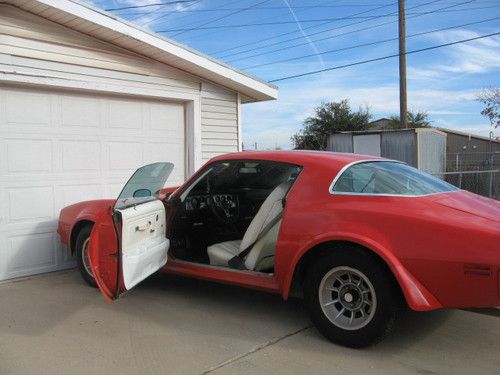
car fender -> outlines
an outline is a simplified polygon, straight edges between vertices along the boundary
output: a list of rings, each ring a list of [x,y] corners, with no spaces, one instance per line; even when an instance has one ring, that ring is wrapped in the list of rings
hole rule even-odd
[[[114,204],[114,200],[96,200],[94,201],[85,201],[63,208],[60,213],[57,231],[61,238],[61,242],[68,245],[70,253],[71,253],[75,250],[71,248],[71,239],[75,228],[78,228],[80,223],[85,222],[90,222],[95,223],[98,217],[102,212],[111,208]]]
[[[294,256],[290,267],[284,279],[282,291],[282,295],[284,299],[288,298],[296,268],[300,260],[305,254],[316,246],[325,243],[335,241],[348,241],[362,246],[378,255],[388,266],[399,284],[408,304],[413,310],[420,311],[425,311],[437,309],[442,307],[441,303],[416,279],[406,267],[404,267],[394,254],[389,250],[388,245],[385,245],[372,239],[356,233],[342,232],[333,232],[320,235],[313,238],[303,246]]]

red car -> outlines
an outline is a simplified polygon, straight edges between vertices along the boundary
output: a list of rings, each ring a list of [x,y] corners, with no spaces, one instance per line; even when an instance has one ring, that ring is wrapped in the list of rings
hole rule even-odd
[[[236,152],[212,159],[179,188],[163,188],[173,165],[169,163],[156,163],[139,168],[125,186],[118,199],[81,202],[61,210],[58,231],[62,240],[77,257],[82,276],[91,285],[97,285],[107,300],[112,301],[158,270],[278,293],[286,300],[291,294],[302,295],[313,322],[321,333],[334,342],[353,347],[365,346],[382,338],[388,333],[402,304],[419,311],[443,308],[490,307],[500,306],[500,203],[462,190],[397,161],[350,154],[301,151]]]

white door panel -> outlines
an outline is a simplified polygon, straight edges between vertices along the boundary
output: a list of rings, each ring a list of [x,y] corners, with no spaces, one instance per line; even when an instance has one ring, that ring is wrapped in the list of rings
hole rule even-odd
[[[163,203],[158,200],[145,203],[124,209],[116,210],[121,213],[122,219],[122,233],[121,238],[123,278],[126,289],[128,290],[158,270],[166,264],[169,246],[169,241],[166,237],[165,209]]]

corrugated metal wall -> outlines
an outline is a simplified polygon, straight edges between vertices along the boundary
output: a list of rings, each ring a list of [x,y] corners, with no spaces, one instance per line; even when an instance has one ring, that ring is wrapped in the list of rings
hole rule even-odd
[[[417,167],[416,137],[415,131],[412,129],[407,130],[388,132],[382,132],[381,141],[381,146],[382,156],[388,158],[405,162],[413,167]]]
[[[428,129],[417,129],[418,143],[418,148],[419,152],[418,157],[419,158],[418,165],[419,169],[428,173],[435,174],[445,172],[446,154],[446,134]]]
[[[352,133],[335,133],[330,136],[329,141],[329,151],[352,153],[353,151],[353,137]]]
[[[447,153],[477,152],[500,152],[500,144],[496,142],[492,142],[488,140],[484,140],[475,138],[471,138],[469,141],[469,136],[450,133],[447,133]],[[464,146],[466,147],[464,150]]]
[[[382,157],[402,161],[414,167],[433,173],[439,173],[444,171],[446,147],[446,135],[434,129],[408,129],[404,130],[355,132],[347,133],[335,133],[330,136],[329,144],[330,150],[340,152],[354,152],[363,153],[363,150],[354,150],[353,143],[354,137],[362,135],[371,135],[380,137],[373,137],[373,142],[380,142],[380,153]],[[417,133],[419,133],[421,138],[420,145],[418,141]],[[420,152],[416,149],[420,146]]]

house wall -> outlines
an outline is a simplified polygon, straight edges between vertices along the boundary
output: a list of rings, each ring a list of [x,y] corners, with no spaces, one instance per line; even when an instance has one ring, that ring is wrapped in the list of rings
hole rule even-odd
[[[198,77],[186,73],[180,70],[96,39],[9,5],[0,4],[0,80],[12,81],[14,76],[18,79],[28,83],[51,82],[55,84],[72,82],[82,88],[88,88],[164,98],[171,98],[177,101],[198,100],[202,105],[187,106],[186,109],[197,110],[195,122],[200,122],[188,139],[200,141],[202,147],[194,147],[195,156],[191,169],[195,169],[211,157],[224,153],[237,151],[240,140],[238,130],[238,97],[237,93],[204,81]]]
[[[221,153],[235,152],[239,150],[238,119],[238,112],[239,108],[237,95],[212,84],[202,83],[201,106],[201,122],[202,132],[201,136],[202,142],[202,162],[206,162],[211,158]]]

